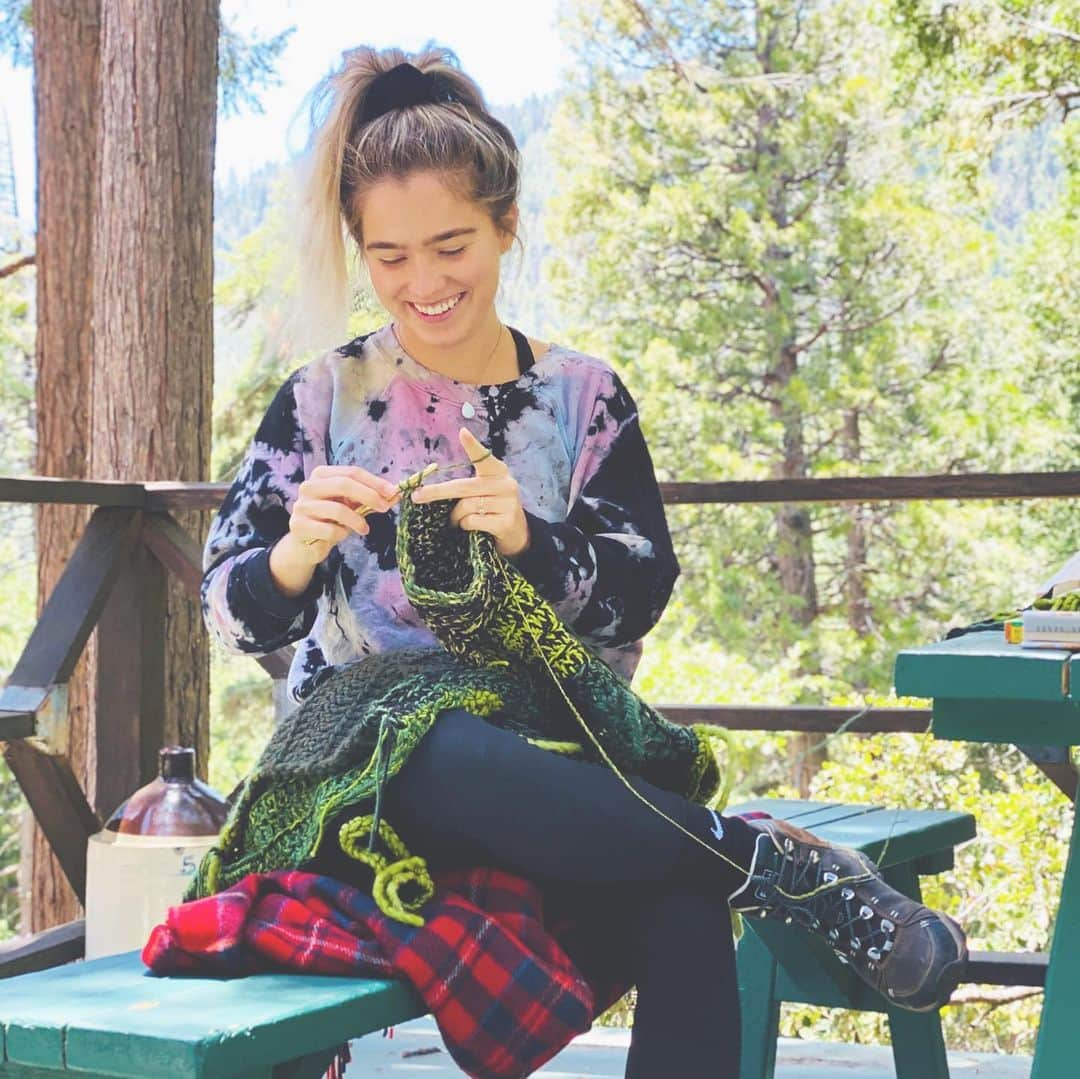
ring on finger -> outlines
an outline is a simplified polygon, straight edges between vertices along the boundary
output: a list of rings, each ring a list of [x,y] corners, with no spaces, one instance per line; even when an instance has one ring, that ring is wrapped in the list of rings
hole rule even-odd
[[[478,511],[479,515],[487,515],[487,511],[486,506],[487,496],[479,496]]]

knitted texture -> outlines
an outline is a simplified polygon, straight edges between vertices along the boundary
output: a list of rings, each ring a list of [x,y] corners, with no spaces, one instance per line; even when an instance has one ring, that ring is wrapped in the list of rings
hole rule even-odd
[[[381,792],[443,710],[463,708],[552,750],[612,765],[698,802],[711,798],[720,783],[719,769],[701,729],[670,724],[630,689],[629,684],[580,642],[517,569],[496,552],[491,535],[450,525],[450,501],[414,504],[407,492],[402,500],[397,535],[397,558],[407,598],[443,648],[378,653],[331,672],[293,714],[279,724],[254,768],[231,798],[231,810],[217,845],[204,858],[185,898],[202,898],[229,887],[247,874],[299,868],[316,854],[328,822],[346,808],[370,813],[367,850],[374,855],[390,833],[381,823]],[[399,849],[365,860],[374,870],[373,894],[385,914],[416,925],[423,921],[416,912],[430,894],[422,885],[389,887],[389,877],[417,878],[418,859]],[[358,858],[355,836],[344,848]]]

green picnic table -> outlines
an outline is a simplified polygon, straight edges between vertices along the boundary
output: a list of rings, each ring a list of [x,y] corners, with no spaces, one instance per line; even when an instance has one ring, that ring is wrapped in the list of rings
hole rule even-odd
[[[900,652],[895,663],[895,687],[899,695],[933,698],[933,735],[943,739],[1017,744],[1030,753],[1031,747],[1069,747],[1080,743],[1080,657],[1068,651],[1033,649],[1007,643],[1002,633],[986,631]],[[1080,1074],[1080,1025],[1075,1018],[1080,1005],[1080,818],[1075,818],[1047,971],[1044,1001],[1031,1079],[1059,1079]]]

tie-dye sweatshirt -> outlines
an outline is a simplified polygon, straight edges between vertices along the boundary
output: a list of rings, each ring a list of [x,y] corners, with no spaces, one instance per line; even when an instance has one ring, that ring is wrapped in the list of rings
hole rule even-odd
[[[368,516],[369,535],[350,534],[331,551],[302,595],[289,599],[278,590],[269,573],[269,548],[285,534],[299,484],[320,464],[355,465],[396,482],[433,461],[445,465],[466,460],[456,432],[464,425],[507,464],[518,485],[529,526],[530,546],[513,561],[585,643],[629,680],[641,656],[641,638],[657,622],[679,573],[653,469],[633,398],[606,362],[555,344],[513,382],[475,386],[432,372],[403,351],[390,324],[325,355],[293,373],[276,394],[211,527],[204,552],[203,615],[212,634],[231,652],[261,655],[299,641],[288,679],[289,696],[302,701],[328,670],[373,652],[438,645],[404,597],[395,557],[396,510]],[[468,466],[435,479],[471,475]]]

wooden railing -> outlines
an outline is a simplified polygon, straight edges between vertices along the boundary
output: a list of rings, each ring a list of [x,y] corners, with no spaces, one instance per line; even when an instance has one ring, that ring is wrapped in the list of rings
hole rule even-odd
[[[5,742],[5,757],[76,895],[84,901],[87,837],[102,827],[67,760],[67,683],[92,629],[98,625],[97,721],[99,745],[122,745],[135,729],[139,760],[119,761],[114,778],[122,796],[153,776],[164,723],[163,633],[151,630],[161,622],[167,574],[173,574],[196,596],[201,582],[201,543],[186,533],[172,514],[183,510],[216,510],[228,489],[224,484],[161,482],[139,483],[0,477],[0,502],[28,504],[81,504],[95,507],[82,538],[46,604],[0,696],[0,742]],[[660,484],[667,504],[834,503],[975,499],[1070,498],[1080,496],[1080,471],[1063,472],[879,477]],[[931,716],[927,709],[662,704],[657,707],[675,723],[703,722],[740,730],[822,732],[924,732]],[[0,977],[73,958],[81,946],[79,922],[0,951]],[[1007,984],[1039,984],[1040,958],[1007,958],[982,955],[983,980]],[[1075,800],[1079,778],[1066,749],[1020,747],[1067,796]],[[256,659],[274,679],[284,679],[293,652],[290,648]]]

